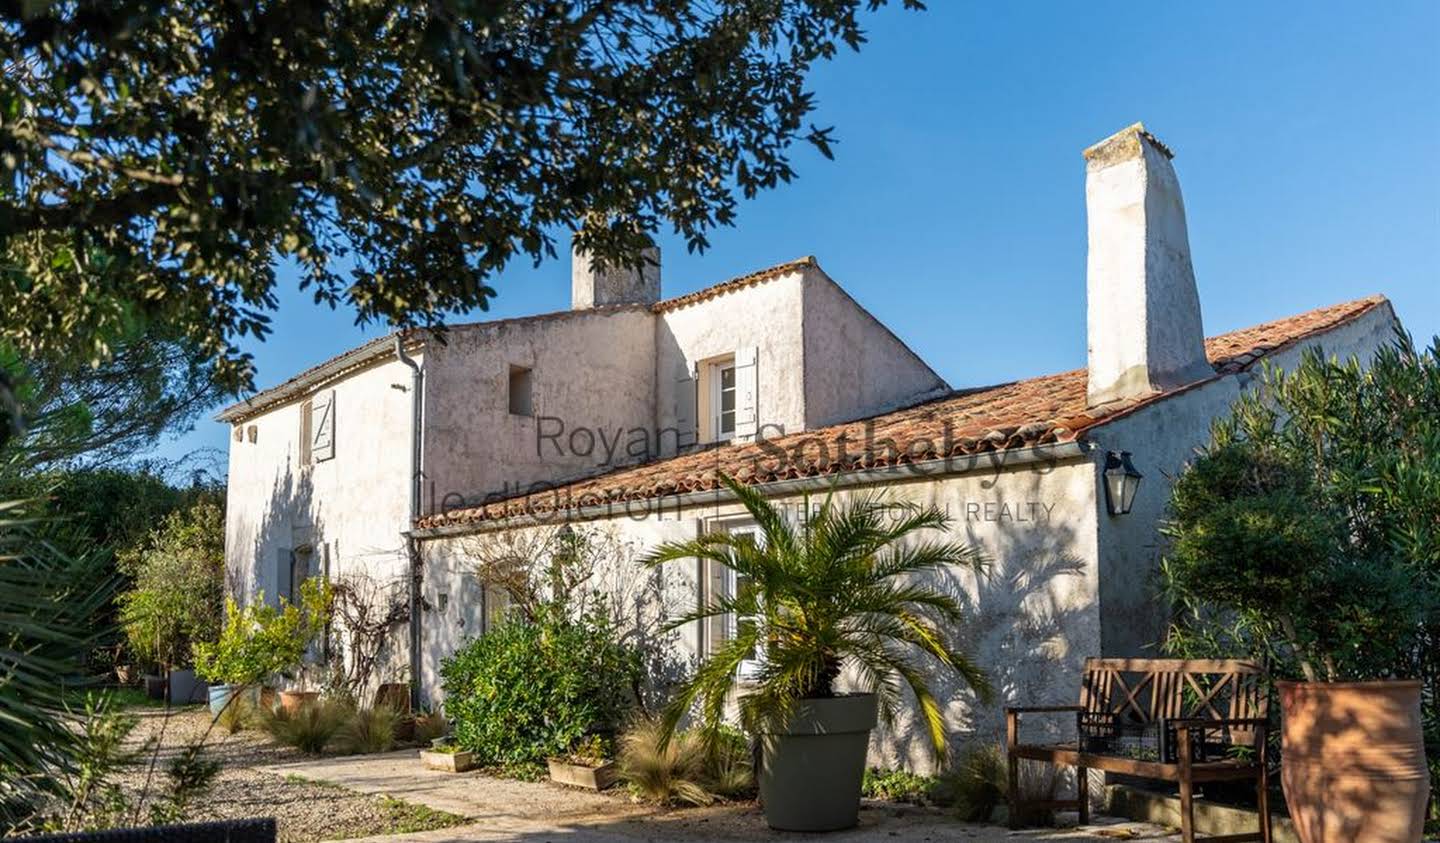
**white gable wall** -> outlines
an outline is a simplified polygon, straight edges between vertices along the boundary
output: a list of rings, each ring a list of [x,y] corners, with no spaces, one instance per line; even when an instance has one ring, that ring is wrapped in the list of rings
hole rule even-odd
[[[804,294],[804,381],[806,429],[813,429],[852,420],[915,402],[921,395],[934,394],[948,385],[938,375],[886,327],[867,312],[818,268],[808,268]]]
[[[391,356],[316,388],[311,394],[334,391],[334,457],[308,466],[299,464],[302,398],[268,410],[239,423],[244,441],[230,441],[226,525],[227,585],[231,594],[247,602],[262,590],[272,602],[281,583],[280,559],[293,548],[312,545],[316,571],[323,571],[327,559],[332,576],[352,571],[383,578],[398,576],[405,571],[405,553],[400,535],[407,527],[411,407],[409,393],[390,388],[393,383],[409,387],[410,370]],[[254,427],[256,442],[250,442],[250,428]]]
[[[678,425],[676,402],[694,400],[684,393],[683,381],[698,364],[752,348],[757,352],[757,415],[760,432],[773,437],[780,430],[793,432],[805,428],[803,289],[804,275],[796,271],[705,300],[660,313],[655,326],[656,428],[672,432]],[[665,455],[674,455],[673,436],[667,435]]]
[[[484,323],[452,329],[445,345],[429,342],[424,452],[425,478],[421,512],[428,514],[480,503],[488,494],[511,496],[536,484],[554,483],[633,463],[644,436],[653,439],[654,397],[654,316],[645,306],[613,310],[569,312],[545,317]],[[510,366],[530,368],[533,415],[511,415],[508,399]]]

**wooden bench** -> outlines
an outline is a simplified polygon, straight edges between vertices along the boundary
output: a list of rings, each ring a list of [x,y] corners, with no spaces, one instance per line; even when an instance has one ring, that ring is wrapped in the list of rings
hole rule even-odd
[[[1089,822],[1087,771],[1094,769],[1178,783],[1181,806],[1182,840],[1194,843],[1193,790],[1197,783],[1254,780],[1260,824],[1258,832],[1205,838],[1210,841],[1271,841],[1267,794],[1268,785],[1266,739],[1268,696],[1261,667],[1254,662],[1225,660],[1132,659],[1087,658],[1079,706],[1009,707],[1005,709],[1011,828],[1016,828],[1023,809],[1040,807],[1079,811],[1081,824]],[[1020,800],[1018,769],[1020,758],[1076,767],[1078,799],[1041,802]],[[1074,713],[1078,740],[1064,743],[1031,744],[1020,741],[1020,716],[1043,713]]]

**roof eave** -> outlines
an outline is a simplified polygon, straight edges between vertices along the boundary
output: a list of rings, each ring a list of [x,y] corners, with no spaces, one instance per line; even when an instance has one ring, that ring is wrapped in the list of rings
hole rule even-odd
[[[922,479],[969,474],[982,471],[993,472],[1013,467],[1041,463],[1072,462],[1086,458],[1095,447],[1090,443],[1076,440],[1057,443],[955,456],[914,463],[895,464],[834,474],[803,477],[756,484],[751,487],[768,497],[873,485],[907,479]],[[698,505],[715,505],[739,500],[726,487],[709,489],[637,500],[612,501],[543,512],[490,519],[479,519],[430,527],[415,526],[410,535],[422,540],[497,531],[505,529],[601,519],[618,515],[632,517],[633,505],[644,505],[649,512],[671,512]]]

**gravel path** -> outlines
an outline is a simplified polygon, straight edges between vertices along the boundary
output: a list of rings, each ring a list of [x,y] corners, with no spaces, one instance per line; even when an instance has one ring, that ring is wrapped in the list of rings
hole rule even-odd
[[[252,730],[232,735],[217,727],[209,736],[207,754],[224,765],[213,787],[186,816],[187,820],[227,819],[254,816],[276,816],[282,843],[361,837],[374,843],[633,843],[637,841],[683,841],[689,843],[814,840],[813,836],[786,835],[769,830],[755,802],[731,803],[704,808],[660,809],[632,801],[621,788],[598,794],[553,785],[498,779],[474,773],[448,774],[422,769],[414,749],[377,755],[307,757]],[[1120,821],[1081,829],[1012,831],[1000,827],[962,823],[935,809],[866,801],[857,830],[824,836],[829,843],[895,839],[939,843],[1077,843],[1110,840],[1175,841],[1173,830]],[[191,707],[168,717],[155,710],[134,710],[142,720],[133,737],[136,741],[164,732],[157,773],[178,747],[206,732],[210,719],[204,710]],[[138,790],[145,771],[137,768],[125,784]]]
[[[198,821],[274,815],[282,843],[293,843],[374,835],[411,828],[419,821],[456,823],[459,819],[436,816],[432,810],[396,802],[378,793],[362,793],[323,783],[267,772],[261,767],[302,758],[296,750],[276,744],[260,732],[249,730],[230,734],[216,726],[207,739],[206,757],[222,761],[222,768],[213,785],[186,814],[185,820]],[[137,742],[163,735],[152,791],[162,785],[165,762],[178,748],[205,733],[210,723],[209,713],[202,708],[190,707],[166,716],[162,710],[135,709],[131,711],[142,719],[131,738]],[[145,769],[137,769],[123,781],[128,790],[138,791],[144,784]]]
[[[598,794],[541,782],[535,783],[496,779],[476,773],[452,774],[423,770],[414,750],[377,755],[295,760],[265,768],[274,774],[332,781],[349,790],[388,794],[472,818],[466,825],[428,833],[389,838],[392,843],[458,843],[462,841],[493,841],[497,843],[634,843],[638,841],[683,841],[687,843],[816,840],[815,835],[790,835],[769,830],[757,805],[752,802],[729,803],[706,808],[662,809],[634,802],[619,788]],[[827,843],[893,839],[918,841],[980,843],[995,841],[1043,841],[1050,843],[1115,840],[1173,841],[1179,838],[1165,828],[1115,821],[1080,829],[1013,832],[996,826],[963,823],[941,810],[867,800],[863,805],[859,828],[849,832],[824,835]]]

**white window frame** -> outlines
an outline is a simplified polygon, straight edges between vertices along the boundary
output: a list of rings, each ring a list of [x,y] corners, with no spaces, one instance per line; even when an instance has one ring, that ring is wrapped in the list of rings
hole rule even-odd
[[[736,370],[736,361],[732,356],[708,364],[706,372],[709,390],[710,438],[711,442],[723,442],[733,440],[736,434],[739,407],[738,374]],[[722,401],[725,390],[722,386],[724,375],[728,370],[731,376],[731,385],[729,389],[732,399],[730,414],[730,429],[726,432],[723,428],[724,413]]]
[[[756,658],[743,660],[736,671],[741,680],[751,680],[757,678],[764,661],[764,642],[757,642],[755,654]],[[748,519],[721,524],[720,528],[731,534],[745,534],[752,535],[758,543],[763,544],[763,534],[755,522]],[[722,572],[723,578],[724,597],[738,595],[739,574],[725,565]],[[732,613],[724,615],[724,641],[734,640],[738,633],[738,627],[745,616],[738,616]]]

